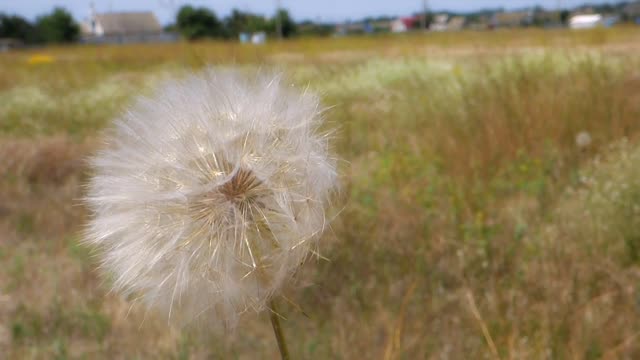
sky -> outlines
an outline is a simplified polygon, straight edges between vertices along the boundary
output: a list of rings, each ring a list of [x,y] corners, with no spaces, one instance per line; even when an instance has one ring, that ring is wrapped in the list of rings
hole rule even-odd
[[[32,19],[41,14],[49,12],[55,5],[68,9],[79,22],[88,16],[91,2],[95,4],[96,12],[119,11],[153,11],[162,23],[166,24],[172,21],[178,8],[185,4],[208,7],[221,17],[227,15],[232,8],[268,15],[273,13],[278,0],[239,0],[233,1],[225,0],[136,0],[0,0],[0,12],[14,13]],[[408,15],[421,9],[423,0],[280,0],[281,5],[288,10],[296,20],[308,19],[326,21],[339,21],[360,19],[367,16],[394,15]],[[489,0],[428,0],[428,7],[434,11],[440,10],[463,11],[501,7],[508,9],[540,5],[547,8],[557,8],[559,4],[564,7],[573,7],[587,2],[594,3],[614,3],[615,1],[581,0],[511,0],[507,1]]]

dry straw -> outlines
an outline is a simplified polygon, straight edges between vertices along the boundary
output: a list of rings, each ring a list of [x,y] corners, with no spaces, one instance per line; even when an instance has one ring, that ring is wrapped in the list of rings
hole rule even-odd
[[[150,307],[159,310],[170,322],[180,325],[203,319],[228,326],[235,326],[240,315],[248,310],[260,311],[270,307],[269,303],[314,249],[316,240],[326,226],[325,210],[336,181],[336,160],[329,155],[328,135],[320,130],[322,115],[318,97],[283,84],[280,77],[259,74],[249,77],[233,71],[208,71],[167,82],[153,96],[137,100],[107,133],[105,147],[90,160],[94,173],[89,183],[86,201],[92,213],[86,232],[86,241],[98,249],[103,270],[112,277],[114,289],[125,294],[138,296]]]

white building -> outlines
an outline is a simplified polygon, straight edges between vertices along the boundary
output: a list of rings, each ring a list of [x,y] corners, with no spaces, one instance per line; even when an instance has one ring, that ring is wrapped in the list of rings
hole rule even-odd
[[[390,25],[391,32],[396,33],[400,33],[409,31],[411,29],[416,27],[416,25],[419,21],[419,16],[414,16],[412,17],[404,17],[398,18],[392,21]]]
[[[603,26],[603,16],[599,14],[586,14],[584,15],[575,15],[570,18],[569,23],[569,27],[572,29],[589,29],[601,26]]]
[[[258,45],[265,44],[267,39],[266,33],[263,31],[259,32],[256,32],[251,35],[251,43],[254,44]]]
[[[435,15],[433,22],[429,25],[429,30],[438,32],[447,31],[457,31],[463,29],[466,21],[465,17],[461,16],[456,16],[450,17],[446,14]]]
[[[441,15],[436,15],[433,21],[430,25],[429,29],[432,31],[446,31],[447,29],[447,24],[449,20],[449,16],[445,14],[439,14]]]
[[[122,43],[145,42],[159,42],[174,41],[178,39],[176,35],[163,32],[162,27],[155,16],[152,12],[122,12],[98,13],[92,8],[89,18],[81,24],[81,29],[83,36],[83,41],[93,43]]]

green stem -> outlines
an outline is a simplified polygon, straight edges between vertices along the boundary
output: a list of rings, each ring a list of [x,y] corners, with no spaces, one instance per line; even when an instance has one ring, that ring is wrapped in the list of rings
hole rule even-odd
[[[282,360],[290,360],[290,359],[286,343],[280,322],[280,316],[277,311],[275,300],[271,299],[269,304],[270,308],[270,318],[271,322],[278,345]]]

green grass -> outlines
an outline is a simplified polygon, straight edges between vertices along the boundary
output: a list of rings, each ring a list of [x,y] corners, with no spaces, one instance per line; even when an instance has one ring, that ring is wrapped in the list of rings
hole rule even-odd
[[[284,307],[284,326],[294,358],[383,358],[387,359],[496,357],[507,358],[633,358],[640,357],[638,303],[640,276],[640,200],[639,165],[640,97],[638,29],[625,28],[579,32],[534,30],[301,40],[256,47],[227,43],[205,43],[111,47],[63,47],[0,55],[0,260],[0,348],[5,345],[11,358],[274,358],[278,352],[266,315],[247,316],[235,334],[212,334],[202,329],[172,330],[146,310],[112,294],[96,273],[95,258],[78,242],[86,214],[80,202],[86,175],[84,159],[100,144],[99,133],[137,94],[150,92],[163,78],[205,66],[279,69],[297,85],[319,92],[329,109],[326,120],[337,129],[333,146],[341,157],[342,191],[334,212],[340,212],[319,248],[326,260],[313,261],[303,268],[295,285],[286,294],[308,317],[292,306]],[[56,58],[52,64],[27,65],[27,58],[38,51]],[[588,147],[577,147],[574,137],[584,130],[594,139]]]

